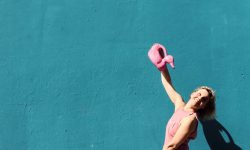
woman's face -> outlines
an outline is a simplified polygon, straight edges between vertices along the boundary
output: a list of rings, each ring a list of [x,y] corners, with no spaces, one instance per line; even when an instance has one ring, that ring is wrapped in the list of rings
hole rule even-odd
[[[190,101],[192,102],[192,107],[197,110],[199,109],[203,109],[205,107],[209,100],[209,94],[207,90],[205,89],[200,89],[192,93],[190,97]]]

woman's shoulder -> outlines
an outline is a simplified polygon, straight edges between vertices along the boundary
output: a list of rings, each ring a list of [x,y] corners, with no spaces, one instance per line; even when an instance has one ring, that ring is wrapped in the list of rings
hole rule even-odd
[[[181,107],[179,108],[174,112],[183,119],[186,119],[191,121],[198,122],[198,118],[196,112],[192,112],[184,110],[184,107]]]
[[[175,107],[175,112],[179,111],[184,110],[185,104],[184,102],[183,104],[176,106]]]

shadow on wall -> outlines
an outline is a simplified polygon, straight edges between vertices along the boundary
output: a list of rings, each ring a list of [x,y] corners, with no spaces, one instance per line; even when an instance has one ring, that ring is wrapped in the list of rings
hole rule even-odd
[[[242,150],[241,148],[234,143],[233,139],[227,130],[215,119],[207,121],[201,121],[201,122],[203,129],[204,134],[208,144],[211,150]]]

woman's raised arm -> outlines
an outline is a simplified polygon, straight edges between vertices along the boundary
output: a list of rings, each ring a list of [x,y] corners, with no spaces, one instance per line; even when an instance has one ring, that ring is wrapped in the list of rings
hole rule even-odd
[[[179,108],[184,106],[185,104],[181,96],[174,88],[172,84],[170,75],[168,70],[166,66],[165,69],[161,71],[161,77],[162,83],[170,99],[173,103],[175,106],[175,110],[177,110]]]

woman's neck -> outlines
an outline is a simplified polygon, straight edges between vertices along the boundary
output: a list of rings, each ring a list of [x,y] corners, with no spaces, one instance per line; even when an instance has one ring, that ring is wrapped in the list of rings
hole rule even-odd
[[[196,112],[196,110],[191,106],[189,102],[187,103],[186,104],[183,109],[186,111],[191,112]]]

